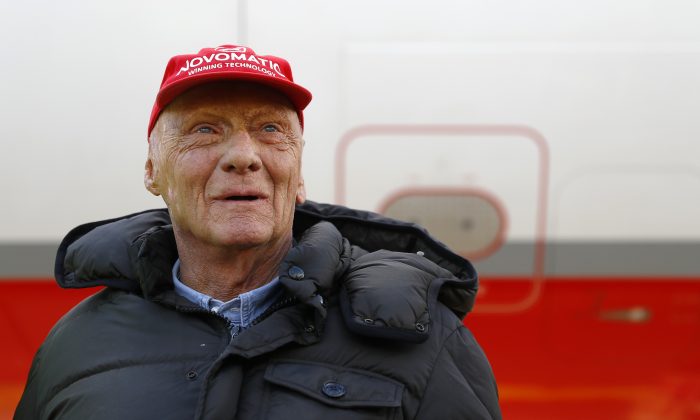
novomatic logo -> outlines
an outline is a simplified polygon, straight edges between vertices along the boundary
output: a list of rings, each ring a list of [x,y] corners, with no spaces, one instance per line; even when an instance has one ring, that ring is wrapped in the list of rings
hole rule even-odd
[[[281,70],[279,64],[270,59],[264,58],[251,54],[246,54],[246,47],[220,47],[214,50],[220,51],[218,52],[199,56],[186,60],[185,65],[181,67],[176,76],[177,77],[184,72],[190,75],[205,71],[226,68],[235,68],[253,70],[274,77],[280,76],[286,79],[288,77]],[[242,49],[242,52],[232,51],[239,48]],[[219,50],[219,48],[227,48],[227,51]]]

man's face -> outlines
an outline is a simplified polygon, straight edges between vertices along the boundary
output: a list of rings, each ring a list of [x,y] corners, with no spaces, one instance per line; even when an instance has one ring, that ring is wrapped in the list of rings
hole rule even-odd
[[[256,84],[224,82],[204,85],[188,91],[179,97],[163,111],[153,131],[146,168],[145,183],[148,190],[157,195],[161,194],[169,209],[176,235],[190,243],[200,242],[224,248],[244,248],[280,245],[290,240],[295,202],[302,203],[305,197],[301,168],[301,160],[303,144],[300,125],[296,112],[285,97],[271,89]]]

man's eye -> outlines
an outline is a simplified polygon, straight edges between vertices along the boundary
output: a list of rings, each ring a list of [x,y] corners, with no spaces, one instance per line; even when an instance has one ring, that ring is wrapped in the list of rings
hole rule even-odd
[[[212,127],[208,126],[200,126],[195,129],[195,132],[200,133],[206,134],[210,134],[214,133],[214,131]]]
[[[277,127],[278,126],[276,126],[272,124],[268,124],[263,127],[263,131],[268,132],[277,132],[279,131]]]

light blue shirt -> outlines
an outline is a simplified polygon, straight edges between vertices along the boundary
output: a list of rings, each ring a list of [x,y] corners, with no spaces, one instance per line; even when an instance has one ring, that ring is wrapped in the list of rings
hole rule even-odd
[[[244,293],[226,302],[221,301],[197,291],[182,283],[179,278],[180,266],[179,258],[173,266],[172,273],[174,288],[176,293],[206,310],[223,317],[228,320],[233,335],[237,334],[240,330],[249,327],[253,321],[259,317],[278,300],[282,297],[283,289],[278,277],[260,287]]]

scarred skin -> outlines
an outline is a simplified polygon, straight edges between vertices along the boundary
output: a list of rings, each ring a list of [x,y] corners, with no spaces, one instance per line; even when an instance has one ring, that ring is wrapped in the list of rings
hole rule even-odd
[[[294,205],[306,199],[301,167],[303,145],[302,132],[296,111],[284,96],[269,88],[251,83],[221,82],[203,85],[181,95],[162,112],[151,135],[144,179],[145,186],[152,194],[162,196],[170,211],[181,264],[181,280],[194,289],[223,301],[263,285],[275,277],[280,262],[291,246]]]

